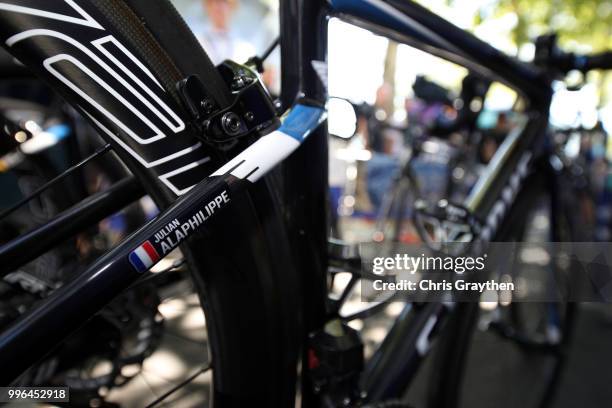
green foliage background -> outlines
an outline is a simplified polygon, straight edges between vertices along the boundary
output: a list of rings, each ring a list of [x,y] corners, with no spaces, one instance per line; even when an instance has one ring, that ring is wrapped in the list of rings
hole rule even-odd
[[[612,48],[612,1],[608,0],[499,0],[495,8],[495,14],[500,15],[507,13],[514,13],[517,17],[517,24],[512,33],[514,41],[518,45],[531,41],[536,36],[551,31],[558,32],[561,45],[572,47],[576,42],[590,45],[594,51],[600,51],[605,49]],[[480,15],[474,21],[478,24]]]
[[[493,6],[493,13],[497,18],[509,13],[515,14],[517,22],[512,31],[512,38],[517,47],[534,40],[536,36],[551,32],[557,32],[560,45],[564,50],[579,52],[595,52],[612,49],[612,0],[498,0]],[[612,77],[609,73],[599,72],[594,72],[588,75],[588,81],[596,84],[599,90],[600,100],[598,105],[602,106],[612,101]],[[483,10],[475,15],[474,25],[477,26],[482,23],[491,10]],[[452,6],[452,0],[448,4]]]

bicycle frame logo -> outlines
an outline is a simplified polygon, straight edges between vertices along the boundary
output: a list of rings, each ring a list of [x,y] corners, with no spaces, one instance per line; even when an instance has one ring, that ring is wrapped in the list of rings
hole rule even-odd
[[[44,68],[101,115],[92,115],[89,110],[81,107],[96,126],[145,168],[152,168],[169,162],[202,148],[201,142],[184,146],[167,154],[168,149],[161,145],[155,150],[164,156],[144,158],[142,153],[145,146],[167,141],[167,134],[177,134],[185,129],[185,124],[181,119],[164,100],[166,93],[163,87],[144,64],[112,35],[104,35],[91,41],[87,44],[55,29],[41,28],[32,28],[10,36],[5,42],[8,47],[13,47],[17,44],[30,38],[42,36],[58,40],[72,47],[74,51],[62,53],[46,58],[43,62]],[[105,28],[94,19],[73,0],[64,0],[64,3],[44,2],[45,6],[68,5],[78,16],[73,16],[52,11],[4,3],[0,3],[0,11],[23,14],[66,23],[60,27],[74,25],[88,28],[105,33]],[[178,187],[169,179],[206,162],[211,158],[200,156],[188,163],[183,160],[157,176],[167,187],[177,195],[186,193],[191,187],[183,188]],[[106,91],[114,103],[105,105],[91,97],[83,86],[76,83],[64,73],[67,68],[77,72],[97,87]],[[123,120],[116,112],[112,112],[112,106],[120,107]],[[127,136],[122,139],[117,134],[116,130]],[[103,118],[107,126],[95,117]],[[129,120],[124,120],[127,113]]]
[[[508,182],[502,191],[499,198],[495,203],[486,219],[485,224],[479,237],[480,240],[487,244],[492,239],[505,215],[514,202],[514,200],[520,189],[523,181],[528,174],[530,161],[532,156],[530,152],[525,152],[518,162],[515,170],[510,177]]]

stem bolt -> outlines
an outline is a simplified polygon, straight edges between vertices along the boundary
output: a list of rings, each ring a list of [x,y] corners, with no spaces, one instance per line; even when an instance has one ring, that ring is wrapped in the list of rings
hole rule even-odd
[[[214,109],[214,105],[211,100],[207,99],[203,99],[205,100],[202,100],[200,105],[206,114],[210,114],[213,110]]]
[[[223,129],[227,134],[231,136],[235,136],[240,133],[242,123],[239,116],[233,112],[226,112],[223,116],[221,120],[221,124]]]

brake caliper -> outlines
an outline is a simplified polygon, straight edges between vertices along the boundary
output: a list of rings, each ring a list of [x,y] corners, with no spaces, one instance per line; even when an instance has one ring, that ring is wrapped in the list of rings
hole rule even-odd
[[[231,92],[233,100],[228,107],[220,107],[210,95],[202,81],[196,75],[192,75],[180,81],[177,85],[179,95],[184,105],[192,117],[192,123],[203,141],[222,150],[232,149],[240,139],[248,135],[267,132],[277,127],[280,123],[273,101],[257,74],[248,67],[226,59],[217,69]]]
[[[458,255],[467,252],[474,240],[479,236],[481,228],[481,224],[468,209],[460,205],[452,203],[444,199],[433,206],[429,206],[424,200],[418,200],[415,204],[415,225],[422,239],[432,250],[447,253],[450,255]]]

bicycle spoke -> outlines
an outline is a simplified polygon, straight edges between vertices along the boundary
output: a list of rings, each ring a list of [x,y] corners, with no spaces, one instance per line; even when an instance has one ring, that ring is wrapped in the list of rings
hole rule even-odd
[[[0,213],[0,220],[4,218],[25,204],[41,194],[48,189],[83,167],[89,162],[111,150],[111,144],[106,144],[84,159],[76,164],[72,166],[37,189],[28,196],[17,202],[17,203]]]
[[[157,406],[170,396],[193,381],[199,376],[203,374],[212,368],[211,364],[204,366],[199,369],[180,383],[175,386],[163,394],[155,400],[147,405],[146,408],[151,408]]]

